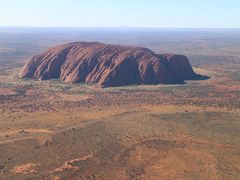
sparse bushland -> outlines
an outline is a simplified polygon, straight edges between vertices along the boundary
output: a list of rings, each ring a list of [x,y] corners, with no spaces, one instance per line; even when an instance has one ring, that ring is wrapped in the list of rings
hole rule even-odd
[[[69,84],[54,80],[45,81],[23,80],[18,78],[19,70],[25,62],[24,58],[42,51],[46,45],[38,45],[42,43],[41,38],[48,38],[53,36],[37,38],[30,35],[23,40],[22,44],[32,44],[21,46],[18,35],[14,41],[17,43],[4,48],[4,41],[0,42],[0,112],[0,179],[51,179],[57,178],[68,179],[77,177],[83,179],[138,179],[239,179],[240,129],[240,88],[239,73],[240,55],[239,46],[236,46],[238,36],[234,37],[232,45],[222,46],[221,41],[204,38],[205,45],[191,42],[191,38],[187,41],[176,40],[170,43],[165,39],[161,40],[157,36],[152,39],[144,34],[144,42],[148,39],[146,46],[160,53],[164,50],[188,54],[196,72],[212,77],[205,81],[188,81],[184,84],[178,85],[136,85],[102,89],[96,88],[94,84]],[[57,37],[54,41],[48,42],[47,46],[54,45],[60,41]],[[156,40],[162,42],[161,46],[156,46]],[[125,43],[118,38],[119,43]],[[113,42],[114,38],[108,41]],[[13,49],[18,49],[13,53]],[[202,45],[202,48],[196,47]]]

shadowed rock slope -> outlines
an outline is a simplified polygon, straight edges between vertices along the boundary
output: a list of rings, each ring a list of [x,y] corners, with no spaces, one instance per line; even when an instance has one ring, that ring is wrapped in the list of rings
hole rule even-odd
[[[189,62],[188,58],[182,55],[173,55],[167,54],[161,55],[157,54],[146,48],[103,44],[95,42],[77,42],[63,45],[52,48],[39,55],[33,56],[23,68],[20,74],[20,78],[32,78],[41,80],[54,79],[60,78],[62,81],[72,83],[79,83],[83,82],[90,83],[95,83],[102,87],[107,87],[120,86],[134,84],[155,84],[164,83],[166,84],[181,83],[187,80],[201,79],[202,75],[197,75],[193,70]]]

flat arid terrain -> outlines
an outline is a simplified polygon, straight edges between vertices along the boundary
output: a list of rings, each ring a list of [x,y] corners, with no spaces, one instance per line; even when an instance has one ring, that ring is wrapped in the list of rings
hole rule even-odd
[[[236,180],[240,178],[240,30],[179,30],[137,29],[37,29],[17,29],[1,28],[0,33],[0,179],[86,179],[90,180],[113,179],[188,179]],[[208,76],[210,79],[199,81],[188,81],[184,84],[172,85],[137,85],[103,88],[99,88],[92,84],[81,83],[75,84],[61,82],[59,79],[42,81],[27,79],[20,79],[18,75],[25,62],[31,57],[53,46],[74,41],[94,41],[124,45],[144,46],[158,53],[176,53],[188,56],[195,72]]]

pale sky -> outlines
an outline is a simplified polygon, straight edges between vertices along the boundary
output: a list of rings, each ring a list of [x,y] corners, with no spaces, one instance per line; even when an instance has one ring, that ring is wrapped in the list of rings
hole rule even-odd
[[[141,27],[172,28],[240,28],[240,0],[0,0],[0,26],[16,26],[39,27],[114,27],[118,26]]]

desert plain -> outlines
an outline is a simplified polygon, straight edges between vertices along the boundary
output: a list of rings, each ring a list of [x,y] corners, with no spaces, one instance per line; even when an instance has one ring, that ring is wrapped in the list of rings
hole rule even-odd
[[[240,31],[210,30],[170,30],[172,31],[137,29],[127,30],[101,29],[13,29],[3,28],[0,32],[0,179],[145,179],[240,179],[240,35]],[[172,85],[138,85],[104,88],[99,88],[92,84],[81,83],[77,84],[65,83],[58,80],[51,80],[43,81],[28,79],[20,79],[18,75],[25,62],[33,55],[37,54],[52,46],[77,40],[94,41],[127,45],[137,45],[146,47],[159,53],[179,53],[188,56],[195,71],[204,75],[210,76],[210,79],[199,81],[188,81],[184,84]]]

